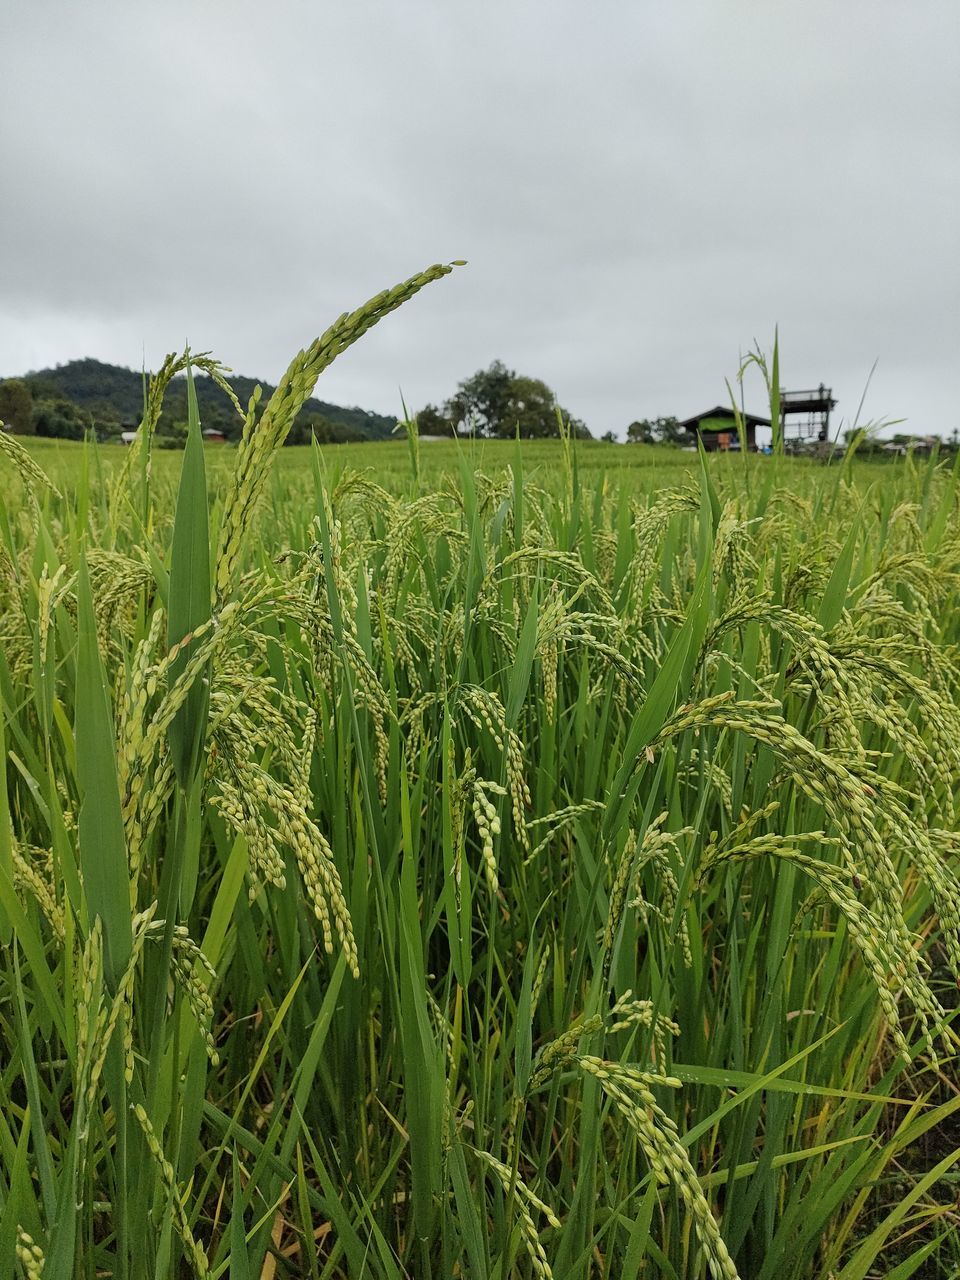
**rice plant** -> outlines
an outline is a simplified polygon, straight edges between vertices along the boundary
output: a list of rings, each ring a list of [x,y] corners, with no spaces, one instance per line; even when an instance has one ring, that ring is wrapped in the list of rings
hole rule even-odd
[[[609,472],[611,454],[567,438],[552,446],[459,444],[402,449],[278,451],[299,407],[336,354],[450,267],[434,267],[343,318],[296,357],[269,404],[235,405],[245,426],[237,454],[208,468],[194,395],[183,461],[152,453],[152,435],[168,380],[180,369],[229,382],[210,356],[172,356],[151,383],[138,442],[119,464],[90,444],[56,462],[0,433],[0,751],[0,1274],[60,1280],[181,1276],[683,1278],[778,1280],[952,1275],[960,1263],[955,1188],[960,1139],[954,1020],[960,958],[958,609],[960,534],[956,474],[941,464],[814,468],[788,458],[680,458]]]

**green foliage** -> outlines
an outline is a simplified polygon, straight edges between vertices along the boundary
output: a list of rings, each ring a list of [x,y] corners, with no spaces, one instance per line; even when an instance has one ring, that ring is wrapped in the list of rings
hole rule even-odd
[[[456,394],[445,403],[445,410],[457,431],[464,434],[477,434],[498,435],[505,422],[511,384],[515,374],[499,360],[494,360],[489,367],[460,382]]]
[[[33,430],[33,399],[29,387],[23,379],[8,378],[0,381],[0,421],[9,429],[21,434],[31,434]]]
[[[70,401],[61,397],[39,399],[33,405],[33,429],[36,436],[74,440],[82,440],[88,432],[95,429],[95,420],[93,415]]]
[[[109,984],[115,993],[130,956],[131,942],[127,855],[120,801],[113,715],[98,649],[94,608],[86,559],[81,554],[77,589],[78,623],[75,719],[74,731],[77,767],[79,862],[84,887],[87,925],[90,929],[98,918],[103,927],[103,964]]]
[[[299,445],[308,444],[314,439],[321,444],[339,444],[362,441],[368,438],[360,427],[352,424],[334,421],[321,414],[299,415],[291,429],[286,441],[287,445]]]
[[[184,449],[187,442],[187,422],[171,422],[162,420],[158,425],[155,437],[155,444],[159,447],[165,449]]]
[[[200,641],[191,637],[209,622],[212,597],[207,499],[203,441],[192,371],[188,366],[188,429],[174,518],[169,579],[167,643],[170,650],[179,647],[178,657],[171,664],[168,677],[171,685],[184,676]],[[168,738],[171,760],[182,790],[190,791],[201,759],[209,695],[209,672],[200,668],[195,674],[184,701],[169,725]]]
[[[627,443],[637,443],[650,444],[655,442],[656,438],[654,431],[653,424],[649,419],[632,421],[628,426],[626,435]]]
[[[429,403],[417,413],[416,418],[418,428],[420,435],[448,438],[456,434],[456,425],[446,412]]]
[[[583,423],[558,406],[553,391],[541,380],[518,375],[498,360],[459,384],[456,394],[446,402],[442,416],[432,405],[418,415],[421,432],[428,433],[422,419],[424,412],[431,425],[430,434],[444,435],[453,430],[460,434],[488,436],[498,438],[513,438],[518,434],[525,439],[556,437],[560,434],[557,419],[558,411],[574,435],[589,439],[589,432]],[[441,426],[441,416],[447,428]]]
[[[648,444],[659,443],[675,445],[685,445],[691,443],[691,437],[674,416],[664,417],[662,416],[652,420],[646,419],[633,421],[627,428],[627,442]]]
[[[140,372],[90,358],[85,358],[26,375],[23,381],[37,399],[71,402],[101,423],[123,424],[131,428],[139,423],[143,410],[143,378]],[[395,419],[356,408],[345,408],[310,398],[304,405],[297,423],[306,444],[310,437],[309,421],[331,425],[319,429],[329,431],[331,440],[387,439],[395,424]],[[206,427],[223,430],[231,440],[238,437],[239,426],[229,399],[212,379],[197,377],[198,404]],[[163,425],[185,423],[187,419],[187,394],[185,377],[177,376],[166,391],[161,421]],[[250,377],[233,377],[232,386],[240,402],[246,404],[258,383]],[[259,384],[268,399],[276,388],[265,382]],[[83,437],[52,429],[45,434],[77,438]]]

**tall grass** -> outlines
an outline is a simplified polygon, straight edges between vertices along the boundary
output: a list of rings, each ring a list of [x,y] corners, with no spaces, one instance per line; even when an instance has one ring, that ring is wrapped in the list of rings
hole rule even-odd
[[[95,1276],[514,1277],[841,1277],[948,1275],[960,1263],[955,1208],[958,1096],[952,1020],[960,947],[955,795],[960,774],[957,596],[960,538],[955,477],[936,463],[886,470],[881,484],[853,463],[816,471],[782,458],[693,460],[696,473],[604,474],[573,439],[551,454],[508,445],[496,458],[464,445],[447,473],[432,475],[429,448],[382,476],[319,450],[298,453],[304,474],[271,467],[296,410],[336,351],[445,269],[435,268],[342,320],[296,359],[268,406],[250,403],[233,476],[203,452],[194,409],[179,482],[151,458],[150,433],[170,371],[198,361],[171,359],[153,385],[140,443],[117,470],[91,445],[55,492],[31,457],[3,436],[0,859],[0,1273],[91,1280]]]

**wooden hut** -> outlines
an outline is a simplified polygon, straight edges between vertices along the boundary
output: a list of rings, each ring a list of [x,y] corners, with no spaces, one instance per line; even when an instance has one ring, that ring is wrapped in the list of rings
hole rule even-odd
[[[731,407],[716,406],[711,409],[682,421],[680,425],[699,439],[706,451],[722,451],[741,448],[735,412]],[[756,426],[770,426],[770,419],[743,412],[740,416],[743,423],[747,449],[751,451],[756,451]]]

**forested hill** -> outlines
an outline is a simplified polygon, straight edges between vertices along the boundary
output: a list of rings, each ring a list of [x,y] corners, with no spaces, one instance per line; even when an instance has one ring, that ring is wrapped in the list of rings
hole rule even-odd
[[[100,428],[108,431],[139,423],[143,407],[143,379],[139,372],[88,357],[23,376],[35,401],[47,398],[67,399],[89,413]],[[342,407],[311,398],[306,402],[295,424],[292,439],[308,439],[313,429],[321,440],[383,439],[391,435],[398,419],[354,407]],[[205,375],[195,379],[203,428],[221,429],[230,437],[239,437],[241,424],[226,395]],[[165,394],[162,424],[170,431],[186,420],[186,382],[181,376],[173,381]],[[230,375],[230,381],[241,404],[245,407],[258,379]],[[264,404],[275,388],[262,381]]]

